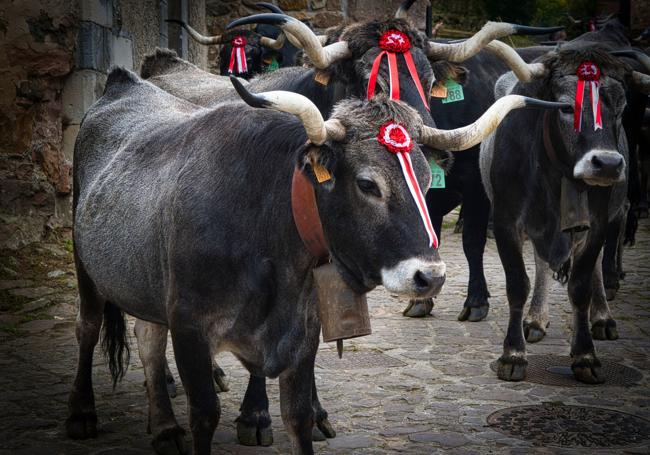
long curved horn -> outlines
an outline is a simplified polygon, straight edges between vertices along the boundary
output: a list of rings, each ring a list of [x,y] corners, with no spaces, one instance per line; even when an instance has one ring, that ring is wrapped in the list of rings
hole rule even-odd
[[[298,44],[308,56],[316,68],[325,69],[337,61],[351,57],[351,53],[346,42],[342,41],[328,45],[323,47],[319,37],[303,23],[290,16],[272,13],[264,13],[241,18],[233,21],[227,25],[226,30],[237,26],[255,23],[261,23],[275,25],[281,28],[288,36],[290,35],[299,42],[295,44],[291,37],[288,38],[294,45]]]
[[[193,39],[201,44],[207,45],[218,44],[223,44],[222,35],[206,36],[201,34],[193,28],[183,21],[174,19],[166,19],[166,22],[171,23],[175,23],[183,27],[189,34]]]
[[[416,0],[404,0],[406,1],[402,2],[395,13],[394,17],[397,19],[406,19],[408,14],[408,11],[415,1]]]
[[[269,10],[273,13],[281,14],[285,14],[283,10],[276,5],[266,2],[259,2],[254,5],[261,8],[265,8]]]
[[[259,7],[267,9],[274,13],[281,14],[285,14],[283,10],[277,6],[273,4],[265,2],[259,2],[254,5]],[[300,42],[294,37],[288,34],[287,38],[291,44],[297,47],[301,48]],[[317,35],[321,43],[321,45],[325,45],[327,41],[327,35]]]
[[[280,33],[276,39],[264,36],[260,36],[260,45],[276,50],[281,49],[284,45],[286,41],[285,33]]]
[[[650,56],[640,51],[633,49],[625,49],[623,50],[616,50],[608,52],[612,55],[628,57],[635,59],[641,63],[650,74]]]
[[[520,82],[529,82],[534,79],[543,76],[547,73],[547,69],[543,63],[534,63],[530,64],[525,62],[517,52],[513,48],[502,42],[497,40],[494,40],[487,44],[486,49],[503,60],[513,72]]]
[[[427,55],[432,58],[444,59],[453,62],[462,62],[475,55],[491,41],[497,39],[512,35],[540,35],[553,33],[564,29],[564,27],[531,27],[501,22],[493,22],[489,21],[481,29],[471,37],[463,42],[449,44],[430,41],[427,51]]]
[[[302,95],[293,92],[283,91],[271,91],[255,94],[248,91],[237,78],[231,75],[230,79],[234,87],[244,102],[253,107],[260,108],[268,108],[283,112],[291,113],[299,118],[303,125],[308,137],[313,144],[317,145],[321,145],[329,139],[340,141],[345,138],[346,131],[342,124],[337,120],[331,120],[325,121],[317,107],[309,99]]]
[[[458,151],[467,149],[479,143],[496,128],[511,110],[527,107],[533,107],[549,109],[570,108],[571,104],[538,100],[518,95],[508,95],[499,99],[478,119],[472,124],[452,130],[442,130],[426,126],[422,130],[420,142],[440,150]]]

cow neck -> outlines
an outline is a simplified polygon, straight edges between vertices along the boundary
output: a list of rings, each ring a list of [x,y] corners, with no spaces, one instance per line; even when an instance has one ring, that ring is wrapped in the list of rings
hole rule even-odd
[[[293,171],[291,194],[291,202],[293,218],[300,237],[310,254],[318,260],[318,266],[329,261],[329,247],[324,235],[323,229],[316,202],[315,192],[312,184],[302,171],[296,166]]]
[[[572,178],[572,169],[560,161],[558,153],[554,143],[554,139],[559,140],[556,135],[553,134],[550,123],[550,111],[546,111],[543,115],[543,144],[546,155],[552,166],[562,173],[563,177]]]

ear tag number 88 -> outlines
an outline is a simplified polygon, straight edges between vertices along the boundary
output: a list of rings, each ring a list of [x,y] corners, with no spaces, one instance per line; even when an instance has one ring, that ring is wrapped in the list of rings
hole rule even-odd
[[[464,99],[463,87],[454,80],[450,78],[446,80],[444,84],[447,89],[447,97],[441,100],[442,104],[446,104],[465,100]]]

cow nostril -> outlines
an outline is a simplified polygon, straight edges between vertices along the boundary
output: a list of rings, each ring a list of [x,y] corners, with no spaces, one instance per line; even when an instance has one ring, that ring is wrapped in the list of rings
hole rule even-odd
[[[433,277],[431,273],[426,273],[419,270],[414,274],[414,280],[415,284],[418,289],[429,289],[433,282]]]
[[[591,160],[593,166],[597,169],[601,169],[603,165],[603,163],[599,157],[597,156],[593,156]]]

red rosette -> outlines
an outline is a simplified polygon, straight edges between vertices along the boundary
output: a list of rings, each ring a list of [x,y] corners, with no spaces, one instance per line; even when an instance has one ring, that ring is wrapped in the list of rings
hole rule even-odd
[[[395,29],[391,29],[383,33],[379,40],[379,47],[383,50],[398,53],[404,53],[410,50],[411,46],[411,43],[408,35],[401,31]]]
[[[599,81],[601,73],[600,69],[596,63],[589,61],[585,61],[578,66],[576,74],[580,80],[591,81]]]
[[[401,152],[406,153],[410,152],[413,146],[413,141],[406,128],[403,124],[392,121],[389,121],[381,126],[377,138],[379,142],[389,151],[396,154]]]
[[[234,37],[231,41],[231,45],[234,47],[245,47],[247,43],[247,41],[245,37],[240,35]]]

